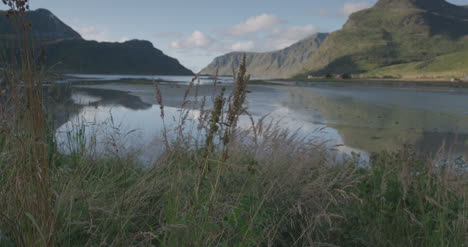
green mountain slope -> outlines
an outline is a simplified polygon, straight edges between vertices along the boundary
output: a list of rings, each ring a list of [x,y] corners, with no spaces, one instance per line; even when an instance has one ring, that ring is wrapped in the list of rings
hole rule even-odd
[[[468,76],[468,48],[461,51],[435,57],[435,58],[419,62],[415,62],[388,66],[376,69],[362,75],[368,77],[379,77],[381,78],[390,76],[416,79],[417,78],[423,78],[427,79],[432,78],[454,78],[459,77],[464,78]]]
[[[313,74],[322,75],[328,73],[350,73],[355,74],[364,73],[371,74],[375,71],[382,71],[383,67],[393,66],[392,75],[405,76],[405,70],[399,71],[396,65],[409,64],[417,62],[426,62],[425,69],[420,71],[425,73],[436,72],[437,66],[428,66],[434,59],[441,60],[452,58],[446,54],[459,53],[468,48],[468,9],[464,7],[453,5],[443,0],[381,0],[372,8],[354,13],[342,29],[331,34],[324,42],[320,48],[306,63],[302,71],[302,75]],[[453,70],[447,67],[444,71]],[[468,67],[463,73],[468,72]],[[417,74],[417,69],[412,71]]]
[[[233,68],[238,68],[242,60],[243,55],[246,54],[247,64],[247,68],[249,72],[253,77],[276,78],[285,78],[290,77],[297,73],[302,66],[314,53],[316,49],[318,49],[328,34],[322,33],[318,33],[298,42],[287,48],[277,51],[262,53],[257,53],[249,52],[245,53],[241,52],[234,52],[215,58],[213,62],[203,69],[200,73],[205,74],[214,75],[218,69],[218,75],[232,75]]]
[[[39,9],[26,12],[26,19],[32,24],[30,32],[35,49],[34,54],[41,54],[40,49],[44,48],[45,54],[45,65],[43,59],[38,59],[47,71],[69,73],[112,74],[143,74],[166,75],[193,75],[193,72],[181,65],[177,60],[166,55],[161,51],[157,49],[148,41],[133,40],[122,43],[100,42],[84,40],[78,33],[61,21],[48,10]],[[0,12],[0,68],[5,65],[1,63],[9,63],[19,60],[19,36],[17,30],[7,17],[5,12]]]

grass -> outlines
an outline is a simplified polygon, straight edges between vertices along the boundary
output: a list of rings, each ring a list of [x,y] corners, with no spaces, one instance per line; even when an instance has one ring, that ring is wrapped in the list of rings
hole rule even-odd
[[[263,155],[269,158],[262,159],[241,148],[227,162],[220,162],[221,156],[208,159],[211,171],[203,176],[199,168],[205,162],[200,152],[175,150],[167,155],[158,165],[150,169],[143,168],[130,159],[89,160],[80,155],[60,158],[53,170],[53,187],[57,194],[56,204],[57,240],[60,246],[149,246],[256,246],[260,245],[283,246],[309,246],[319,243],[346,246],[463,246],[466,240],[467,221],[466,202],[466,167],[448,164],[440,170],[405,150],[399,153],[375,155],[371,168],[360,168],[351,163],[338,165],[323,163],[316,152],[287,155],[287,150],[276,142],[285,139],[280,137],[274,142],[277,148]],[[300,148],[305,144],[294,141]]]
[[[461,51],[459,52],[453,53],[446,55],[439,56],[429,60],[420,62],[416,62],[385,67],[363,74],[363,76],[370,77],[383,77],[391,75],[400,77],[404,79],[441,79],[459,78],[463,79],[468,76],[467,65],[468,67],[468,62],[466,59],[468,52],[466,51]]]
[[[365,171],[367,177],[361,181],[357,187],[356,195],[360,198],[360,202],[346,208],[349,214],[347,221],[348,229],[344,235],[345,241],[342,245],[349,246],[351,242],[357,246],[369,245],[376,246],[466,246],[467,234],[467,190],[466,163],[458,161],[452,161],[448,163],[441,160],[437,162],[426,158],[421,158],[409,148],[393,153],[386,153],[374,154],[371,163],[371,167]]]
[[[237,74],[233,94],[225,96],[223,88],[215,92],[213,109],[205,109],[207,99],[188,98],[191,90],[198,90],[193,82],[187,88],[178,126],[168,126],[163,134],[165,151],[155,164],[140,164],[133,155],[115,157],[102,155],[94,156],[92,144],[84,142],[84,126],[77,126],[69,136],[74,150],[67,155],[59,153],[52,129],[48,127],[43,107],[42,87],[39,73],[27,65],[28,57],[24,57],[21,75],[14,69],[4,69],[6,95],[1,97],[0,150],[0,246],[465,246],[468,241],[467,166],[463,160],[443,159],[438,156],[421,156],[404,146],[399,152],[374,154],[367,166],[351,158],[335,163],[325,148],[314,140],[303,138],[262,119],[253,123],[248,129],[237,128],[237,120],[241,114],[248,114],[245,104],[248,78],[244,60]],[[191,122],[195,120],[199,135],[188,135],[183,131]],[[165,119],[162,93],[156,84],[156,97],[161,109],[161,117]],[[200,117],[194,120],[186,118],[198,101]],[[177,134],[174,138],[168,137],[173,131]]]
[[[326,78],[302,79],[280,80],[277,79],[269,81],[252,81],[251,85],[274,85],[278,86],[285,85],[320,86],[350,87],[371,87],[410,88],[427,87],[436,89],[439,88],[468,88],[468,82],[452,82],[447,80],[446,78],[442,79],[426,79],[416,78],[412,79],[382,78],[376,77],[357,77],[350,79],[332,79]]]

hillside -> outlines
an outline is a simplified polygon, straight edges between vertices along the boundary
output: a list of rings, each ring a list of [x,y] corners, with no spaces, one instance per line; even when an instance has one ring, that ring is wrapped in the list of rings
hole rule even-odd
[[[49,11],[45,9],[38,9],[34,11],[28,11],[25,16],[27,21],[31,23],[31,33],[35,39],[45,42],[50,41],[62,40],[67,39],[82,39],[81,35],[64,23],[58,18]],[[0,11],[0,39],[8,39],[17,37],[18,33],[18,28],[13,25],[11,25],[10,21],[6,16],[6,11]]]
[[[246,55],[248,70],[253,77],[274,78],[285,78],[290,77],[297,73],[303,65],[316,51],[328,34],[322,33],[318,33],[296,43],[291,46],[281,50],[263,53],[243,52],[234,52],[215,58],[213,62],[201,71],[202,74],[214,75],[218,69],[218,75],[232,75],[233,68],[238,68],[242,60],[243,55]]]
[[[41,64],[47,71],[63,73],[117,74],[144,74],[167,75],[190,75],[194,73],[183,66],[175,59],[166,55],[161,51],[157,49],[148,41],[133,40],[122,43],[100,42],[85,40],[74,30],[63,22],[49,11],[43,9],[26,12],[26,19],[32,24],[30,32],[36,49],[35,54],[40,54],[39,47],[43,47],[45,52],[45,64],[41,58]],[[18,59],[19,54],[18,35],[17,29],[12,25],[10,20],[5,16],[5,12],[0,12],[0,67],[5,63],[10,63]]]
[[[111,74],[145,74],[168,75],[192,75],[193,73],[184,67],[175,59],[165,55],[163,52],[155,48],[150,41],[133,40],[122,43],[88,41],[80,39],[74,39],[51,43],[45,46],[47,65],[54,65],[50,70],[59,72],[72,73]]]
[[[324,41],[322,45],[306,63],[302,71],[303,76],[309,74],[323,75],[329,73],[345,73],[405,77],[409,73],[414,76],[424,76],[428,74],[435,76],[446,76],[453,72],[457,75],[463,75],[468,73],[468,67],[463,68],[462,64],[468,64],[468,58],[456,54],[464,54],[468,46],[468,8],[454,5],[442,0],[380,0],[374,7],[353,14],[341,30],[333,33]],[[437,64],[455,64],[458,68],[445,66],[442,70]],[[452,58],[458,60],[452,62]]]

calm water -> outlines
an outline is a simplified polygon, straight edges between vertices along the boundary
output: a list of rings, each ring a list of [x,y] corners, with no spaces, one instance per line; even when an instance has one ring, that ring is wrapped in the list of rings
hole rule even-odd
[[[155,75],[111,75],[89,74],[66,74],[66,76],[70,78],[54,82],[63,83],[82,81],[114,81],[123,80],[140,79],[154,81],[158,82],[160,81],[171,82],[179,84],[186,84],[192,80],[194,76],[177,76]],[[213,84],[213,78],[209,76],[200,76],[197,81],[201,84]],[[217,80],[221,83],[227,83],[231,84],[233,81],[232,77],[218,77]]]
[[[337,149],[338,153],[348,153],[356,152],[365,154],[386,150],[395,150],[406,144],[413,145],[419,152],[430,153],[437,152],[443,144],[452,154],[468,156],[468,89],[438,88],[341,87],[327,86],[299,86],[249,85],[248,110],[256,120],[266,115],[268,120],[280,120],[280,126],[295,131],[300,135],[327,141],[329,149]],[[153,160],[162,150],[162,141],[161,134],[164,126],[160,114],[160,109],[155,100],[154,88],[150,85],[135,85],[119,83],[107,83],[98,85],[75,87],[70,97],[73,103],[67,106],[74,106],[69,115],[58,123],[57,135],[65,152],[74,146],[68,141],[71,136],[88,144],[93,143],[96,151],[123,155],[129,151],[141,153],[146,160]],[[164,100],[166,128],[177,125],[185,86],[169,83],[161,86]],[[198,90],[198,95],[210,98],[213,93],[213,86],[202,84]],[[71,131],[74,126],[87,126],[84,135]],[[241,127],[246,128],[250,127],[250,120],[245,116],[241,121]],[[189,119],[197,119],[199,111],[195,109],[189,113]],[[197,133],[195,125],[188,124],[186,132]],[[118,143],[117,147],[108,143]],[[230,86],[225,84],[229,90]]]

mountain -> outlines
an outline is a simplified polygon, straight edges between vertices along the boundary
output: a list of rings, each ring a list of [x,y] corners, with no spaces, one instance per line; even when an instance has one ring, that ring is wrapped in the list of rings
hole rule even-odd
[[[194,75],[191,71],[182,66],[177,60],[166,55],[161,51],[155,48],[150,41],[133,40],[122,43],[100,42],[77,39],[72,39],[46,44],[45,49],[47,64],[53,65],[51,70],[69,73],[111,74],[145,74],[168,75]]]
[[[290,77],[299,72],[299,70],[304,64],[315,52],[320,46],[327,36],[328,34],[322,33],[318,33],[296,43],[291,46],[281,50],[270,52],[261,53],[245,52],[234,52],[215,58],[216,59],[199,73],[203,74],[214,75],[218,69],[218,75],[232,75],[233,68],[238,68],[245,53],[246,56],[248,73],[253,77],[274,78],[285,78]]]
[[[153,46],[151,42],[140,40],[133,40],[121,43],[115,42],[100,42],[85,40],[75,31],[64,23],[49,11],[44,9],[40,9],[33,11],[27,11],[25,17],[31,24],[30,34],[34,44],[35,54],[40,54],[39,48],[45,52],[45,63],[41,59],[41,65],[45,67],[47,71],[63,73],[116,74],[143,74],[166,75],[193,75],[193,72],[183,66],[175,59],[168,56]],[[1,62],[10,63],[14,60],[18,61],[19,53],[18,30],[5,15],[5,12],[0,12],[0,54]]]
[[[64,23],[58,18],[54,15],[48,10],[44,9],[38,9],[34,11],[30,11],[26,12],[25,17],[28,22],[31,23],[31,29],[30,31],[34,38],[43,42],[58,40],[71,39],[82,39],[79,33],[78,33]],[[11,24],[10,20],[6,16],[7,13],[4,11],[0,11],[0,39],[4,39],[13,38],[18,35],[18,28]]]
[[[309,74],[323,75],[329,73],[343,73],[362,74],[368,76],[433,76],[468,75],[468,58],[466,54],[468,50],[468,8],[451,4],[443,0],[380,0],[372,8],[353,13],[342,29],[329,35],[317,51],[312,47],[315,52],[305,64],[301,72],[302,76]]]

